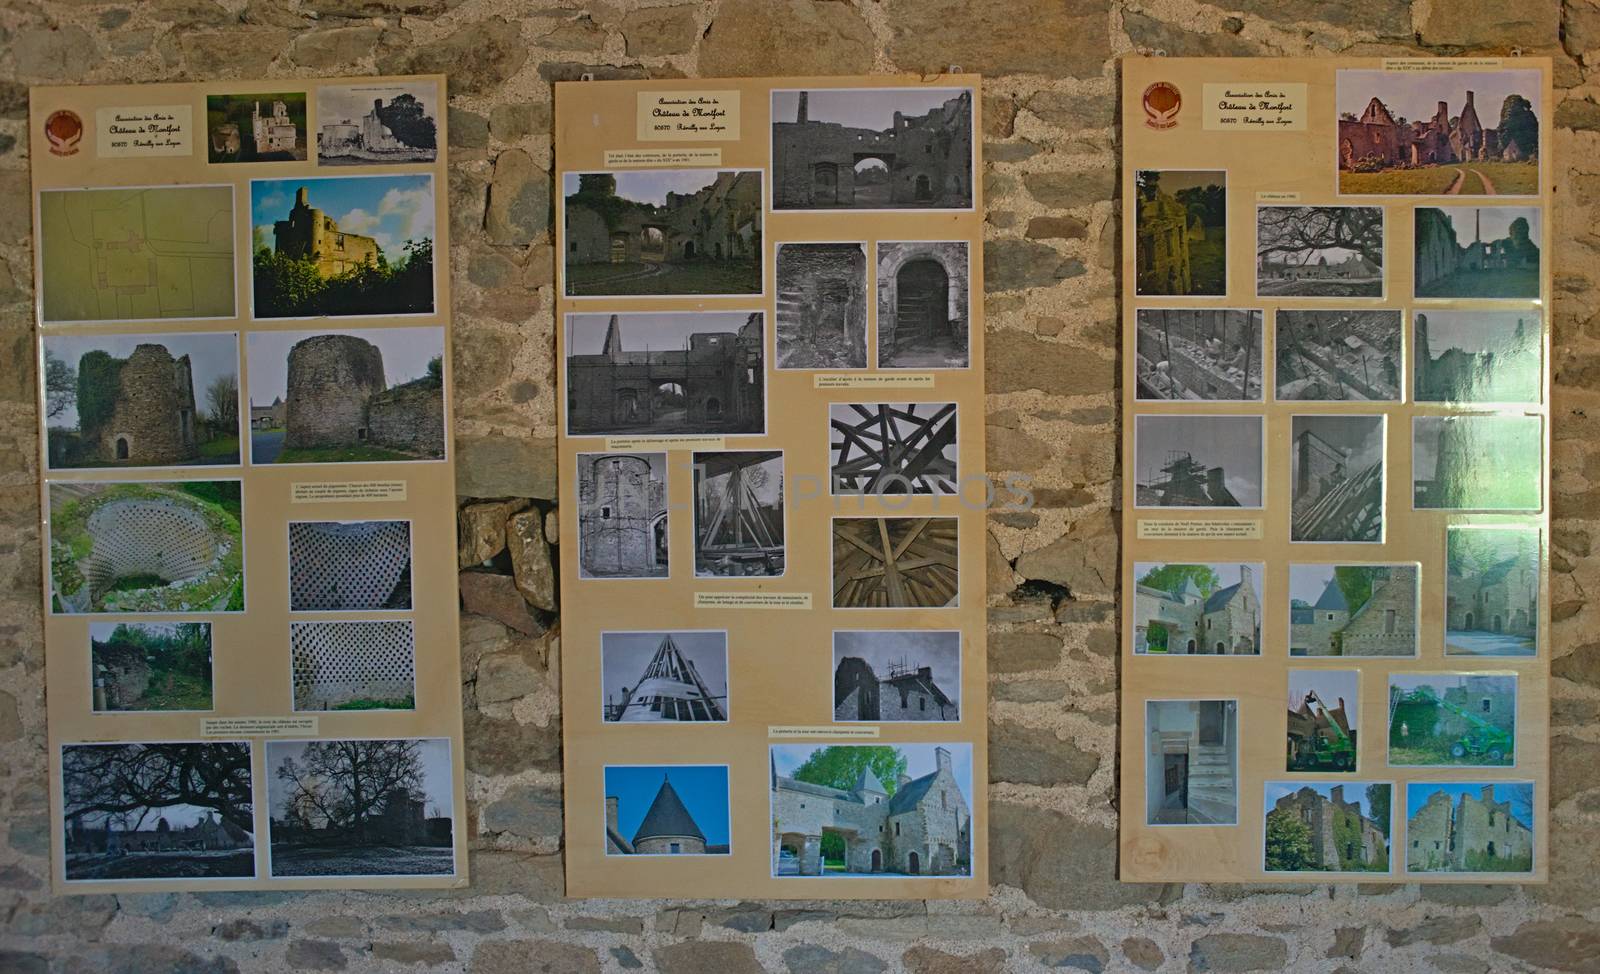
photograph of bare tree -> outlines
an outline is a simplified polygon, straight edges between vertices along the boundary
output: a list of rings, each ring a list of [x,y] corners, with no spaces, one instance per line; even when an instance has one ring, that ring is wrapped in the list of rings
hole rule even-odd
[[[1382,207],[1358,206],[1261,206],[1257,208],[1257,295],[1262,296],[1315,297],[1382,297],[1384,293],[1384,219]]]

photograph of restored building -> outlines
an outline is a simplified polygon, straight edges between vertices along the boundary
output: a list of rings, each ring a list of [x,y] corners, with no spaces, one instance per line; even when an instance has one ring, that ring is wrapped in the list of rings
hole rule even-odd
[[[1415,313],[1414,394],[1417,402],[1468,403],[1538,403],[1542,397],[1542,325],[1540,312],[1532,309],[1514,312],[1441,310]]]
[[[1416,564],[1370,565],[1291,564],[1288,573],[1290,601],[1290,655],[1294,657],[1414,657],[1418,651],[1419,570]]]
[[[729,717],[727,632],[706,630],[676,631],[648,632],[605,631],[601,635],[601,664],[603,693],[602,719],[610,723],[726,722]]]
[[[843,722],[930,722],[959,720],[961,677],[961,635],[959,631],[915,630],[870,630],[833,632],[833,720]]]
[[[1268,872],[1389,872],[1392,819],[1392,785],[1387,782],[1352,782],[1332,783],[1291,781],[1265,782],[1264,867]]]
[[[1263,503],[1263,419],[1257,415],[1142,415],[1135,417],[1135,506],[1142,508],[1260,508]]]
[[[1537,207],[1417,207],[1414,212],[1414,293],[1417,298],[1512,298],[1535,299],[1540,296],[1540,270],[1541,210]],[[1464,240],[1470,229],[1470,243]]]
[[[1535,656],[1538,648],[1541,540],[1539,528],[1452,526],[1447,529],[1447,562],[1445,631],[1446,655],[1477,656]]]
[[[1503,782],[1411,782],[1406,787],[1408,817],[1405,838],[1407,872],[1506,873],[1531,873],[1533,869],[1534,832],[1533,785],[1528,781]]]
[[[775,90],[771,94],[773,193],[773,210],[846,209],[869,210],[902,209],[971,209],[973,205],[973,91],[965,88],[898,88]]]
[[[1503,673],[1391,673],[1389,679],[1389,730],[1388,763],[1392,766],[1461,767],[1510,767],[1516,765],[1517,676]]]
[[[1384,293],[1384,213],[1382,207],[1353,206],[1265,206],[1257,206],[1257,245],[1256,294],[1263,297],[1382,297]]]
[[[959,605],[958,519],[950,517],[897,518],[891,517],[841,517],[832,520],[832,603],[835,608],[953,608]]]
[[[1359,672],[1354,670],[1323,670],[1291,669],[1288,674],[1285,771],[1356,772],[1358,763],[1359,689]]]
[[[672,170],[571,173],[563,174],[564,293],[570,296],[757,295],[763,293],[762,170]]]
[[[567,426],[569,435],[675,434],[760,434],[765,432],[764,312],[675,312],[604,314],[570,314],[566,316]]]
[[[581,578],[665,578],[668,573],[668,518],[666,494],[666,453],[579,453],[575,459],[578,472],[579,537],[579,562]]]
[[[213,710],[212,624],[208,622],[152,623],[120,622],[97,622],[89,624],[91,703],[93,712],[202,712]]]
[[[1276,341],[1275,395],[1278,400],[1317,401],[1363,401],[1396,402],[1401,398],[1403,312],[1396,310],[1279,310],[1275,313]]]
[[[877,367],[882,368],[911,368],[926,369],[965,368],[969,365],[968,244],[964,241],[878,242],[877,246]]]
[[[1542,494],[1543,427],[1541,417],[1527,415],[1476,415],[1468,416],[1414,416],[1412,465],[1414,506],[1419,509],[1539,511]]]
[[[213,163],[303,161],[307,158],[307,97],[304,91],[229,95],[208,95],[206,99],[208,162]]]
[[[1145,806],[1147,825],[1235,825],[1238,820],[1238,702],[1234,700],[1151,700],[1146,702]]]
[[[320,127],[316,137],[318,166],[333,166],[433,162],[437,154],[436,115],[439,103],[436,83],[430,80],[415,80],[402,85],[322,85],[317,87],[317,115]]]
[[[1262,564],[1239,563],[1135,563],[1134,570],[1133,652],[1137,655],[1259,655],[1261,651],[1262,592]]]
[[[724,856],[730,854],[729,774],[727,765],[607,765],[603,770],[605,799],[605,855],[654,856]]]
[[[783,453],[779,451],[710,451],[693,453],[694,499],[695,573],[697,577],[737,576],[779,576],[785,573],[785,494]]]
[[[1136,293],[1142,295],[1220,296],[1226,293],[1227,276],[1226,271],[1226,175],[1223,171],[1173,170],[1139,170],[1135,172],[1136,212]]]
[[[862,243],[800,243],[778,243],[776,261],[776,356],[778,369],[866,369],[868,308],[866,244]]]
[[[372,520],[368,521],[290,521],[288,527],[289,540],[289,609],[293,611],[402,610],[412,608],[412,550],[411,523],[406,520]]]
[[[1381,542],[1384,529],[1385,438],[1386,420],[1383,415],[1294,415],[1291,426],[1291,540],[1303,542]]]
[[[770,747],[772,876],[972,876],[972,745],[955,743],[884,745],[779,745]]]
[[[830,493],[880,495],[932,494],[948,495],[958,493],[958,416],[956,403],[894,403],[835,403],[829,405]]]
[[[1262,397],[1262,310],[1213,309],[1137,309],[1136,314],[1136,374],[1138,399],[1156,401],[1260,401]]]

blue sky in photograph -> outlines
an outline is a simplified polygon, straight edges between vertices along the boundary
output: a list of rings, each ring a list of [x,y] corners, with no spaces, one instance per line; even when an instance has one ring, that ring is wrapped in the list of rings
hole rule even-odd
[[[1363,815],[1372,818],[1372,810],[1366,794],[1367,787],[1377,782],[1362,781],[1327,782],[1293,781],[1273,782],[1269,781],[1265,783],[1266,809],[1271,810],[1280,798],[1298,791],[1304,787],[1309,787],[1323,797],[1331,799],[1333,786],[1343,785],[1343,797],[1346,802],[1357,802]],[[1391,810],[1394,804],[1393,798],[1391,794]]]
[[[604,770],[605,796],[619,798],[618,832],[630,842],[665,780],[670,780],[673,787],[705,837],[708,845],[726,845],[729,841],[728,768],[717,765],[654,765],[650,766],[607,766]]]
[[[1210,569],[1218,578],[1218,589],[1240,584],[1243,578],[1243,569],[1247,567],[1251,570],[1251,586],[1259,602],[1262,597],[1262,581],[1264,574],[1264,566],[1260,563],[1202,563],[1180,562],[1136,562],[1134,569],[1134,579],[1141,581],[1149,574],[1169,565],[1188,564],[1198,564]],[[1210,591],[1201,594],[1210,595]]]
[[[46,354],[65,362],[76,371],[83,355],[97,349],[120,359],[127,359],[139,344],[160,344],[175,358],[186,355],[190,357],[195,405],[201,413],[210,412],[205,391],[213,381],[221,376],[238,374],[238,337],[236,333],[194,333],[157,335],[46,335],[43,340]],[[55,428],[76,429],[79,424],[75,398],[61,413],[47,419],[48,426]]]
[[[428,173],[390,176],[306,178],[251,181],[252,250],[273,247],[275,221],[287,219],[300,187],[308,189],[308,204],[335,220],[341,231],[374,237],[391,263],[404,257],[403,244],[408,240],[433,239],[435,231],[435,205],[432,178]]]
[[[443,329],[436,327],[410,328],[332,329],[309,331],[257,331],[249,334],[247,340],[248,374],[248,399],[253,405],[269,406],[275,398],[286,397],[288,353],[295,344],[310,337],[335,334],[355,336],[376,345],[382,354],[386,383],[391,387],[426,375],[429,360],[443,355]]]
[[[892,746],[907,757],[907,774],[915,780],[936,770],[935,745],[930,744],[867,745],[870,746]],[[952,771],[959,789],[970,807],[972,792],[972,748],[970,744],[952,743],[943,746],[951,753]],[[815,751],[820,750],[822,746],[800,745],[780,745],[770,748],[778,775],[789,776]]]
[[[1353,670],[1298,669],[1289,671],[1287,704],[1290,709],[1297,709],[1303,702],[1308,691],[1314,691],[1327,707],[1337,707],[1341,698],[1345,701],[1353,728],[1357,723],[1355,715],[1358,704],[1358,672]]]
[[[1448,783],[1428,782],[1412,782],[1406,786],[1406,805],[1408,818],[1424,805],[1432,794],[1443,791],[1454,803],[1463,795],[1479,797],[1484,786],[1492,784],[1493,796],[1496,801],[1510,803],[1512,812],[1526,825],[1533,826],[1532,811],[1533,790],[1530,782],[1493,783],[1485,781]]]

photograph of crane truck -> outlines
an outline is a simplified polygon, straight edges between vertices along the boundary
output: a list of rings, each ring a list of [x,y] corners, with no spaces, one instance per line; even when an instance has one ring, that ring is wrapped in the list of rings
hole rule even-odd
[[[1396,766],[1479,767],[1488,766],[1511,767],[1515,765],[1515,730],[1518,682],[1514,674],[1483,673],[1391,674],[1389,688],[1389,765]]]
[[[1357,727],[1359,723],[1359,672],[1354,670],[1322,670],[1298,669],[1289,671],[1286,746],[1286,771],[1355,772],[1357,763]]]

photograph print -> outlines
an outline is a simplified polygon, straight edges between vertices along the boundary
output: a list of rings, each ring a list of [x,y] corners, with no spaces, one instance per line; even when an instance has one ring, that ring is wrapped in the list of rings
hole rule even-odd
[[[1535,839],[1534,786],[1527,781],[1467,782],[1426,782],[1411,782],[1406,785],[1406,871],[1413,873],[1532,873]]]
[[[1275,398],[1281,401],[1353,401],[1398,402],[1401,398],[1403,312],[1396,310],[1279,310],[1275,313],[1276,338]]]
[[[1414,212],[1414,293],[1416,298],[1463,298],[1536,299],[1540,297],[1540,272],[1541,208],[1534,206],[1452,206],[1448,207],[1417,207]]]
[[[1465,416],[1421,416],[1413,418],[1413,453],[1414,503],[1415,509],[1539,511],[1542,493],[1543,429],[1541,417],[1524,415],[1469,415]]]
[[[729,705],[727,635],[726,631],[694,630],[690,631],[614,631],[601,633],[602,719],[609,723],[726,723]]]
[[[605,853],[609,856],[725,856],[731,854],[730,833],[729,769],[727,765],[608,765],[602,770],[605,796]]]
[[[833,632],[833,720],[840,722],[935,722],[959,720],[961,681],[961,633],[953,630],[865,630]]]
[[[695,577],[776,577],[786,573],[784,457],[782,451],[698,451],[693,454],[695,565]]]
[[[1265,782],[1264,867],[1267,872],[1390,872],[1391,832],[1393,817],[1393,785],[1388,782],[1343,781],[1336,783],[1312,781],[1269,781]]]
[[[412,738],[402,739],[271,740],[266,743],[267,797],[269,807],[270,875],[275,878],[406,876],[452,876],[456,873],[454,857],[453,775],[448,738]]]
[[[1517,677],[1512,674],[1480,673],[1391,673],[1389,679],[1388,763],[1395,767],[1514,767],[1516,762]]]
[[[291,521],[288,526],[290,611],[406,610],[412,608],[412,566],[411,523],[405,520],[376,520],[368,521]]]
[[[897,402],[893,403],[830,403],[829,413],[830,493],[876,495],[952,495],[958,493],[958,408],[954,402]]]
[[[1518,311],[1480,311],[1434,310],[1414,313],[1414,395],[1417,402],[1440,403],[1536,403],[1541,400],[1543,383],[1542,356],[1543,337],[1540,311],[1533,309]]]
[[[608,296],[679,296],[760,295],[763,291],[763,194],[761,170],[675,169],[563,174],[565,256],[563,266],[564,294],[573,297]]]
[[[859,89],[775,90],[771,93],[773,201],[774,211],[854,209],[859,210],[971,210],[974,202],[973,89],[876,87]]]
[[[1447,527],[1445,649],[1446,656],[1529,657],[1537,655],[1539,618],[1541,537],[1539,528],[1509,526],[1453,526]]]
[[[64,834],[64,873],[66,881],[187,880],[255,877],[252,745],[246,741],[66,744],[61,747],[61,779]]]
[[[1382,565],[1290,564],[1288,575],[1290,602],[1290,657],[1414,657],[1418,654],[1419,568],[1417,564],[1392,564]]]
[[[290,162],[307,160],[307,95],[303,92],[293,92],[208,95],[206,100],[208,163]]]
[[[239,336],[235,333],[193,333],[162,335],[42,335],[44,407],[49,468],[54,470],[99,467],[162,467],[196,465],[238,465],[240,460]]]
[[[1384,415],[1296,415],[1292,417],[1291,488],[1291,542],[1382,542],[1384,530],[1385,440],[1386,421]]]
[[[1136,293],[1141,296],[1221,296],[1227,292],[1226,194],[1226,173],[1221,171],[1181,170],[1137,170],[1134,175],[1136,199]]]
[[[1135,506],[1141,508],[1260,508],[1263,504],[1263,418],[1256,415],[1143,415],[1135,417]]]
[[[568,435],[732,435],[765,433],[764,311],[710,311],[571,314],[566,315],[567,423]]]
[[[416,707],[415,635],[413,622],[408,619],[292,622],[290,637],[294,711],[300,712],[333,711],[414,711]]]
[[[1355,773],[1358,762],[1357,736],[1359,725],[1359,670],[1291,669],[1288,674],[1285,770],[1289,772],[1322,772]]]
[[[1257,250],[1256,295],[1263,297],[1382,297],[1384,293],[1384,210],[1374,206],[1265,206],[1257,206]]]
[[[1139,562],[1134,565],[1133,651],[1135,655],[1231,655],[1256,656],[1261,650],[1263,564],[1259,563],[1165,563]]]
[[[853,609],[890,608],[953,608],[959,606],[958,518],[866,517],[832,519],[833,607]]]
[[[968,243],[964,241],[911,241],[877,243],[877,363],[878,368],[957,369],[969,366]]]
[[[436,81],[419,79],[397,84],[320,85],[316,90],[317,119],[316,150],[318,166],[340,166],[418,163],[432,163],[437,157],[437,116],[439,101]]]
[[[1232,825],[1238,824],[1239,774],[1238,749],[1238,701],[1229,699],[1183,700],[1146,700],[1145,727],[1146,824],[1153,826]]]
[[[212,623],[206,622],[145,623],[133,622],[94,622],[89,625],[92,685],[92,709],[97,713],[136,712],[203,712],[213,710],[213,662]]]
[[[1422,73],[1346,68],[1337,72],[1339,193],[1346,195],[1534,196],[1539,191],[1539,120],[1535,106],[1540,100],[1543,78],[1538,70],[1459,71]]]
[[[1262,310],[1141,308],[1136,311],[1136,361],[1137,399],[1141,401],[1262,401],[1263,314]]]
[[[778,369],[865,369],[867,365],[868,298],[866,245],[862,243],[834,243],[789,242],[777,244],[776,269],[776,353]]]
[[[575,458],[578,474],[579,546],[579,577],[586,579],[666,578],[668,574],[669,531],[666,487],[667,453],[578,453]]]

